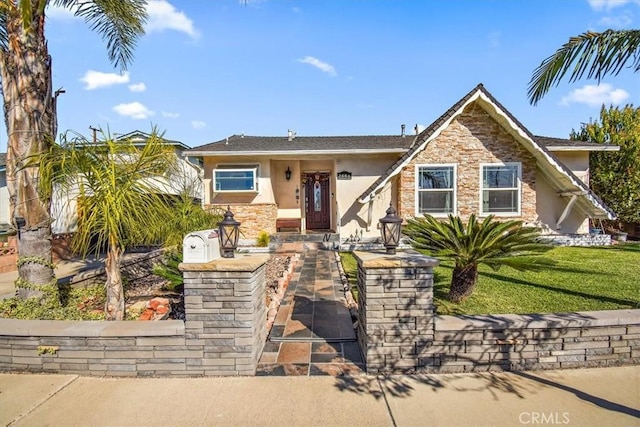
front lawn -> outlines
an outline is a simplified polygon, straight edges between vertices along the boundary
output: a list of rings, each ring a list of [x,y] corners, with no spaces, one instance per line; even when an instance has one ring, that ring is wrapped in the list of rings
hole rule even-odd
[[[552,269],[540,272],[519,272],[504,266],[498,272],[481,265],[479,269],[479,280],[473,295],[461,304],[452,303],[446,299],[448,293],[453,265],[452,261],[445,261],[435,268],[434,298],[438,314],[489,314],[566,312],[640,308],[640,243],[604,247],[557,247],[545,254],[559,263]],[[350,253],[341,254],[344,267],[351,281],[356,279],[357,267]]]

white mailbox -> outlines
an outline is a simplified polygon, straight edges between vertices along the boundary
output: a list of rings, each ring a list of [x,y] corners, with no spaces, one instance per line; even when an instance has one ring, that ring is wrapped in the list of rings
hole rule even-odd
[[[183,263],[205,263],[220,258],[220,251],[218,235],[218,230],[214,229],[195,231],[185,236],[183,240]]]

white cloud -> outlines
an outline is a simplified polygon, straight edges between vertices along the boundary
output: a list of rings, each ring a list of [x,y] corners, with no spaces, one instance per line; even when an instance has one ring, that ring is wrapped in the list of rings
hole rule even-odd
[[[633,3],[640,4],[640,0],[587,0],[591,8],[597,11],[610,10],[618,7],[623,6],[629,3]]]
[[[629,93],[622,89],[614,89],[612,85],[604,83],[606,84],[594,85],[586,85],[582,88],[573,90],[570,94],[562,98],[560,102],[561,105],[568,105],[572,103],[578,103],[585,104],[592,107],[598,107],[603,104],[607,105],[608,104],[618,105],[629,97]]]
[[[302,59],[299,59],[298,62],[308,64],[334,77],[338,75],[337,74],[333,66],[314,57],[310,56],[307,56]]]
[[[192,20],[183,12],[178,10],[166,0],[150,0],[147,4],[146,8],[148,15],[146,27],[146,31],[150,33],[154,31],[174,30],[188,34],[191,38],[196,38],[200,35],[195,28]]]
[[[155,113],[147,108],[146,106],[138,102],[130,102],[132,103],[121,104],[114,106],[113,109],[117,114],[135,119],[146,119],[154,115]]]
[[[177,113],[163,111],[161,113],[163,117],[167,118],[174,119],[178,118],[180,115],[181,114]]]
[[[143,92],[146,90],[146,86],[145,83],[141,82],[141,83],[132,84],[128,86],[129,90],[132,92]]]
[[[124,74],[106,73],[92,70],[88,70],[82,78],[80,78],[80,81],[85,83],[84,90],[93,90],[102,87],[106,87],[118,84],[129,83],[129,73],[125,72]]]
[[[195,129],[200,129],[205,127],[206,126],[206,122],[197,120],[193,120],[191,123],[192,127]]]

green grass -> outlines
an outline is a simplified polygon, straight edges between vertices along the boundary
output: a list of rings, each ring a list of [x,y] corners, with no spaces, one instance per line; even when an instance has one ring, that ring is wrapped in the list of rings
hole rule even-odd
[[[554,268],[539,272],[519,272],[504,266],[498,272],[481,265],[479,269],[479,280],[473,295],[463,303],[457,305],[447,300],[453,265],[452,261],[444,261],[434,269],[434,298],[438,314],[475,314],[540,313],[565,312],[640,308],[640,243],[630,243],[622,245],[605,247],[557,247],[545,255],[558,262]],[[341,254],[344,268],[350,279],[356,278],[357,266],[351,254]]]
[[[353,296],[356,301],[358,300],[357,279],[357,274],[358,268],[356,260],[352,253],[348,252],[341,252],[340,256],[344,271],[346,273]]]

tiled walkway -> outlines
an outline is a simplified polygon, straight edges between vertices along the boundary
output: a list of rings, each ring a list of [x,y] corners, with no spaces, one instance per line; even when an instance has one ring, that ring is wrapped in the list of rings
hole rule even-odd
[[[258,366],[257,375],[350,375],[362,373],[362,361],[350,315],[344,300],[344,293],[337,267],[334,251],[307,249],[301,255],[285,294]]]

